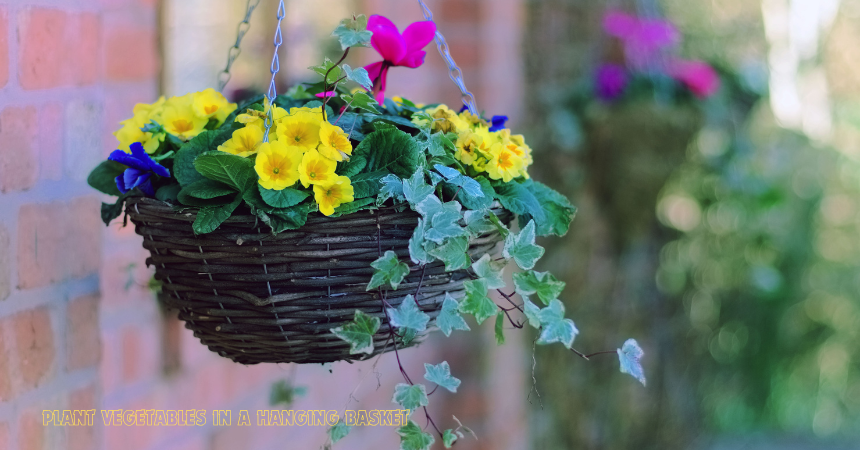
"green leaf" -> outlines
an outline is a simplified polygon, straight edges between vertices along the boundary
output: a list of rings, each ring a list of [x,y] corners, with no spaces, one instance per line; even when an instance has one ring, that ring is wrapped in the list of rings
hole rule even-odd
[[[349,177],[351,179],[362,171],[367,163],[366,158],[360,155],[354,155],[347,161],[339,162],[336,172],[341,175]]]
[[[379,329],[381,324],[381,318],[370,316],[360,310],[356,309],[353,321],[330,330],[337,337],[347,342],[351,345],[350,354],[357,354],[361,353],[372,354],[374,349],[373,336]]]
[[[454,443],[458,438],[456,434],[450,429],[446,429],[443,434],[443,442],[444,448],[448,449],[451,448]]]
[[[505,339],[503,330],[503,326],[505,321],[505,315],[503,311],[499,311],[496,316],[495,324],[494,328],[497,345],[502,345],[505,343]]]
[[[483,210],[492,207],[495,192],[489,181],[484,176],[477,176],[474,180],[480,187],[482,194],[481,196],[472,196],[469,192],[462,190],[457,194],[457,198],[464,207],[471,210]],[[453,196],[454,192],[457,192],[457,188],[447,183],[445,185],[445,193]]]
[[[266,189],[258,184],[258,189],[264,202],[269,205],[276,208],[288,208],[296,205],[300,203],[310,196],[309,192],[291,188],[286,188],[282,190],[276,190]]]
[[[439,157],[447,155],[454,152],[455,148],[453,141],[456,140],[456,134],[453,135],[454,139],[450,138],[443,133],[430,133],[426,129],[423,134],[426,138],[425,144],[428,152],[431,156],[437,156]]]
[[[204,207],[197,212],[196,218],[192,225],[192,228],[195,234],[206,234],[211,232],[218,228],[225,220],[229,218],[238,205],[242,202],[242,196],[237,194],[231,203],[225,205]]]
[[[411,177],[402,181],[402,189],[403,195],[408,202],[413,205],[417,205],[431,195],[432,195],[434,191],[433,187],[426,183],[426,180],[424,174],[424,169],[420,168],[413,173]],[[441,201],[437,202],[441,205]]]
[[[397,404],[401,405],[404,409],[412,411],[422,406],[427,406],[429,402],[426,392],[426,387],[422,384],[411,385],[403,383],[399,383],[395,387],[394,395],[392,401]]]
[[[535,223],[532,219],[518,234],[510,233],[505,240],[503,251],[504,258],[513,258],[517,265],[524,270],[532,269],[536,263],[543,255],[545,251],[543,247],[535,245]]]
[[[223,183],[241,192],[254,188],[258,181],[258,177],[254,169],[254,163],[249,159],[222,152],[210,152],[197,157],[194,162],[195,168],[204,176],[209,179]]]
[[[178,198],[178,194],[182,188],[179,184],[172,184],[164,185],[157,190],[155,194],[156,199],[166,202],[173,203],[173,204],[177,203]]]
[[[354,154],[364,156],[367,160],[367,165],[362,171],[366,172],[387,171],[401,178],[411,177],[419,166],[421,156],[417,144],[408,133],[395,129],[387,129],[370,133],[357,147]]]
[[[411,329],[420,332],[426,330],[430,317],[419,309],[413,296],[408,294],[403,300],[398,308],[387,308],[388,315],[392,326],[403,329]]]
[[[466,227],[470,234],[475,237],[495,231],[497,229],[495,224],[489,219],[486,211],[466,210],[468,211],[464,211],[464,220],[466,224]]]
[[[455,270],[464,269],[470,265],[470,259],[468,254],[469,242],[468,237],[455,237],[447,240],[441,245],[427,252],[444,262],[446,271],[450,272]]]
[[[376,202],[379,207],[390,198],[396,202],[405,200],[403,189],[403,182],[399,177],[390,174],[380,179],[381,186],[379,195]]]
[[[426,363],[424,364],[425,370],[424,378],[428,381],[436,384],[444,388],[453,393],[456,393],[461,381],[451,375],[450,367],[447,361],[444,361],[436,366]]]
[[[505,208],[514,213],[520,215],[528,214],[537,221],[545,221],[545,214],[539,202],[532,192],[521,184],[515,181],[499,185],[495,187],[496,197]]]
[[[193,163],[197,157],[207,152],[217,150],[217,147],[232,137],[233,130],[229,128],[221,128],[223,129],[204,131],[180,147],[174,159],[173,168],[173,175],[183,187],[199,180],[204,179],[204,176],[198,172]]]
[[[341,71],[340,67],[336,66],[327,56],[321,65],[313,66],[308,68],[317,73],[321,76],[325,77],[324,80],[327,84],[332,84],[341,77]],[[326,73],[329,75],[326,78]]]
[[[381,180],[387,173],[383,171],[375,171],[377,172],[364,173],[353,176],[350,180],[354,190],[354,198],[359,199],[369,197],[375,197],[379,194],[381,187]]]
[[[536,294],[545,305],[549,305],[550,301],[557,299],[564,288],[566,283],[558,280],[549,272],[538,272],[532,270],[525,272],[518,272],[513,275],[515,291],[523,297],[531,296]]]
[[[538,201],[542,209],[545,213],[545,220],[537,222],[537,235],[544,236],[552,235],[563,236],[568,232],[570,224],[574,217],[576,212],[576,208],[564,196],[541,183],[537,182],[531,182],[528,187]]]
[[[381,121],[396,125],[409,129],[419,129],[416,125],[409,120],[403,117],[396,115],[386,114],[384,115],[380,115],[372,116],[371,122],[374,123]]]
[[[330,438],[333,444],[334,444],[341,440],[348,435],[352,427],[351,426],[347,426],[343,420],[340,420],[336,425],[332,427],[327,431]]]
[[[431,257],[426,250],[425,246],[426,242],[424,237],[425,233],[425,224],[423,219],[419,218],[418,223],[409,241],[409,247],[408,245],[411,260],[416,264],[425,264],[431,262],[434,258]]]
[[[484,196],[484,193],[480,184],[474,179],[462,174],[456,170],[437,163],[433,168],[439,173],[450,183],[461,188],[463,193],[475,198],[479,198]]]
[[[333,32],[332,35],[338,38],[343,51],[350,47],[368,47],[372,36],[372,32],[366,29],[368,20],[366,16],[362,14],[354,17],[343,19]]]
[[[200,199],[211,199],[231,194],[235,194],[236,190],[222,183],[207,179],[202,179],[190,184],[182,189],[185,195]]]
[[[369,77],[367,70],[362,67],[357,68],[353,70],[348,64],[343,64],[342,68],[347,78],[348,79],[357,83],[369,91],[373,88],[373,83]]]
[[[124,173],[127,167],[114,161],[102,161],[97,167],[92,170],[87,179],[88,184],[99,191],[109,195],[117,196],[121,195],[116,183],[116,177]]]
[[[528,321],[531,326],[538,329],[541,327],[540,318],[540,307],[539,307],[526,298],[524,298],[524,314]]]
[[[459,312],[459,303],[446,292],[445,298],[443,302],[442,310],[436,319],[436,324],[445,335],[449,337],[454,329],[458,330],[469,331],[470,328]]]
[[[300,228],[305,225],[309,213],[314,206],[304,205],[300,204],[290,208],[272,210],[271,212],[266,213],[262,211],[258,211],[258,215],[272,230],[275,234],[288,230],[294,230]],[[268,215],[268,221],[260,215],[260,214]]]
[[[560,300],[552,300],[548,306],[540,310],[538,317],[542,329],[537,344],[547,344],[556,342],[560,342],[568,348],[571,348],[574,339],[579,332],[572,320],[564,318],[564,307]]]
[[[644,387],[647,383],[641,363],[641,358],[645,354],[635,339],[629,339],[624,342],[622,348],[616,350],[619,357],[620,365],[620,372],[629,374],[638,380]]]
[[[371,198],[365,198],[361,199],[358,199],[351,202],[345,203],[335,208],[335,210],[331,217],[338,217],[356,212],[357,211],[374,208],[373,207],[374,200]]]
[[[497,313],[498,309],[496,305],[487,295],[488,288],[485,280],[479,279],[477,280],[471,280],[464,282],[464,285],[466,293],[465,297],[459,306],[459,311],[464,314],[472,314],[479,325],[488,318],[493,316]]]
[[[422,431],[420,427],[410,420],[406,425],[397,429],[397,433],[401,438],[400,450],[429,450],[433,443],[435,442],[435,438],[430,434]]]
[[[233,196],[227,195],[210,199],[201,199],[188,195],[187,191],[191,184],[180,190],[177,195],[178,202],[184,205],[199,207],[210,207],[228,204],[233,200]],[[232,189],[231,192],[235,192]]]
[[[438,244],[443,244],[444,241],[463,236],[468,237],[469,233],[467,229],[458,225],[461,218],[461,205],[457,202],[453,201],[442,204],[430,218],[425,216],[425,220],[429,219],[428,224],[425,235],[425,238]]]
[[[279,380],[273,384],[270,392],[269,403],[271,406],[280,405],[289,406],[294,402],[296,398],[300,397],[306,394],[307,390],[303,387],[296,387],[284,380]]]
[[[101,204],[101,217],[105,225],[109,225],[111,221],[121,215],[124,207],[125,200],[135,192],[140,192],[136,189],[128,191],[126,194],[121,194],[114,204],[104,203]]]
[[[379,106],[375,99],[366,93],[360,91],[353,94],[343,94],[340,96],[342,100],[348,104],[353,108],[357,110],[363,110],[373,114],[380,114],[379,110],[375,107]]]
[[[506,263],[493,260],[493,258],[488,254],[484,254],[479,260],[474,262],[471,267],[477,276],[487,281],[488,288],[493,289],[499,289],[504,288],[506,284],[503,278],[503,271]]]
[[[408,265],[400,261],[394,251],[388,250],[380,257],[370,264],[375,270],[373,276],[366,289],[368,291],[387,284],[396,290],[405,277],[409,272]]]

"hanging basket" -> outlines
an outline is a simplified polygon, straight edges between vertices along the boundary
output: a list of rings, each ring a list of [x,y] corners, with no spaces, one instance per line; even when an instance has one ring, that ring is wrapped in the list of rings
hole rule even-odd
[[[337,218],[311,216],[302,228],[273,235],[254,215],[236,213],[211,234],[196,237],[191,226],[196,217],[196,210],[187,208],[181,211],[164,202],[144,197],[134,197],[127,200],[126,211],[151,256],[146,263],[156,267],[155,278],[163,283],[159,298],[168,306],[179,310],[179,317],[211,351],[241,364],[272,363],[324,363],[342,360],[365,359],[373,355],[351,355],[349,345],[329,331],[350,321],[357,310],[384,319],[381,291],[389,304],[397,308],[407,294],[416,294],[421,310],[430,315],[433,326],[447,292],[457,300],[463,297],[463,282],[470,278],[465,270],[446,273],[444,265],[438,261],[423,266],[410,265],[410,273],[396,290],[365,291],[374,269],[369,266],[383,251],[392,250],[404,261],[409,261],[408,243],[420,216],[411,210],[399,211],[389,208],[360,212]],[[485,253],[493,253],[502,238],[498,232],[491,232],[470,241],[469,255],[475,260]],[[375,354],[391,350],[389,325],[386,320],[374,338]],[[505,223],[512,218],[509,212],[497,207],[494,211]]]

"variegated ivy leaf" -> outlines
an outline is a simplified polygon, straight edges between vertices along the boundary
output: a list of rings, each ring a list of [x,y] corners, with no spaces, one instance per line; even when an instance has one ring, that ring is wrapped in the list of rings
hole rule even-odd
[[[495,324],[494,329],[497,345],[502,345],[505,343],[504,330],[503,328],[506,317],[504,311],[499,311],[496,316]]]
[[[556,342],[561,342],[565,347],[570,348],[576,336],[579,332],[572,320],[564,318],[564,313],[565,309],[561,301],[557,300],[552,300],[548,306],[540,310],[538,317],[542,328],[541,333],[537,342],[540,344],[548,344]]]
[[[408,294],[397,308],[387,308],[387,312],[391,323],[394,327],[405,329],[407,328],[419,332],[426,330],[427,324],[431,317],[419,309],[413,296]]]
[[[641,362],[644,352],[635,339],[628,339],[620,349],[616,349],[619,357],[620,365],[620,372],[629,374],[635,378],[645,386],[646,380]]]
[[[366,69],[362,67],[357,68],[353,70],[348,64],[343,64],[342,67],[344,73],[348,79],[357,83],[369,91],[372,89],[373,84]]]
[[[450,272],[455,270],[464,269],[469,266],[471,261],[467,252],[469,245],[467,237],[458,237],[447,239],[443,244],[428,251],[430,255],[434,256],[444,262],[446,271]]]
[[[447,239],[463,236],[468,236],[468,231],[459,225],[461,217],[461,204],[452,201],[442,204],[433,214],[429,221],[425,237],[429,240],[441,245]]]
[[[425,224],[424,219],[419,218],[417,226],[410,239],[408,246],[411,260],[416,264],[426,264],[434,260],[428,253],[425,248],[425,240],[424,236],[425,232]]]
[[[531,270],[531,271],[515,273],[513,277],[516,292],[524,297],[536,294],[541,301],[547,306],[551,300],[557,299],[560,294],[565,287],[565,283],[558,280],[549,272],[538,272]]]
[[[381,206],[384,202],[390,198],[394,199],[396,202],[405,200],[403,181],[398,176],[391,174],[389,174],[379,180],[381,184],[380,193],[377,198],[377,206]]]
[[[465,297],[459,306],[459,311],[464,314],[472,314],[479,325],[488,318],[494,316],[497,312],[497,306],[487,295],[488,286],[486,281],[482,279],[472,280],[464,282],[464,285],[466,293]]]
[[[422,406],[428,405],[429,401],[426,392],[425,386],[421,384],[412,385],[401,383],[396,385],[394,395],[392,401],[397,404],[401,405],[405,409],[412,411]]]
[[[389,284],[393,289],[397,289],[399,285],[410,271],[408,265],[400,261],[394,251],[389,250],[382,256],[370,264],[372,268],[376,269],[366,289],[368,291],[384,285]]]
[[[340,420],[336,425],[332,427],[328,430],[328,434],[333,444],[336,443],[348,435],[352,427],[351,426],[347,426],[343,420]]]
[[[397,432],[401,439],[400,450],[429,450],[432,445],[435,441],[435,438],[429,433],[425,432],[417,425],[410,420],[406,425],[397,429]]]
[[[437,164],[433,167],[450,183],[461,188],[465,193],[473,197],[485,197],[480,184],[472,178],[462,174],[458,170],[439,164]]]
[[[518,234],[510,233],[505,240],[503,251],[504,258],[513,258],[517,265],[524,270],[528,270],[534,268],[535,264],[543,255],[545,251],[543,247],[535,245],[535,224],[532,219]]]
[[[374,349],[373,336],[379,329],[381,324],[381,318],[370,316],[360,310],[356,310],[353,321],[342,326],[329,330],[337,337],[347,342],[351,345],[350,354],[357,354],[361,353],[372,354]]]
[[[403,180],[403,192],[406,200],[413,205],[418,205],[429,196],[433,194],[434,188],[427,184],[425,178],[423,168],[419,168],[410,178]],[[441,206],[441,201],[436,197],[436,202]],[[425,217],[429,217],[427,215],[422,213]]]
[[[451,448],[454,443],[459,437],[454,433],[452,429],[446,429],[443,434],[443,442],[444,448],[448,449]]]
[[[461,381],[451,375],[450,367],[447,361],[444,361],[436,366],[426,363],[424,364],[425,370],[425,379],[442,387],[453,393],[456,393]]]
[[[332,35],[338,38],[343,51],[350,47],[368,47],[373,33],[367,29],[368,18],[362,14],[351,18],[343,19],[333,32]]]
[[[415,202],[410,201],[411,204],[415,205],[414,209],[426,219],[430,219],[435,214],[442,209],[442,202],[436,195],[431,193],[432,194],[424,196],[422,200]],[[406,191],[406,183],[404,183],[404,194]],[[406,200],[410,200],[408,196]]]
[[[474,262],[471,267],[477,276],[486,280],[489,289],[499,289],[504,288],[506,284],[503,278],[503,271],[505,267],[504,262],[496,261],[488,254],[484,254],[479,260]]]
[[[534,327],[539,329],[541,327],[540,316],[540,308],[529,300],[524,298],[524,314],[526,317],[530,326]]]
[[[484,211],[466,210],[464,213],[464,220],[466,224],[466,227],[472,236],[477,236],[495,231],[496,227],[488,217],[487,213]]]
[[[458,330],[469,331],[470,328],[459,312],[459,303],[447,293],[443,302],[442,309],[436,320],[436,324],[446,336],[450,336],[453,330],[457,329]]]

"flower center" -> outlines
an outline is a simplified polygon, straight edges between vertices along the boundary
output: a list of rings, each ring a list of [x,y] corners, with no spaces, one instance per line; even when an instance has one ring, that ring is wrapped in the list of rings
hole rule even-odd
[[[173,125],[176,130],[180,133],[191,131],[193,129],[193,125],[191,121],[184,119],[178,119],[173,121]]]
[[[499,161],[499,167],[504,169],[508,169],[509,168],[513,165],[510,159],[510,155],[508,154],[504,154],[500,156]]]
[[[272,169],[274,174],[278,174],[280,171],[280,169],[276,167]]]
[[[310,178],[314,178],[316,177],[316,173],[314,172],[310,172],[309,176]]]
[[[299,135],[297,134],[294,138],[295,142],[301,142],[301,135]]]
[[[204,107],[204,111],[206,115],[214,113],[218,110],[218,106],[216,105],[208,105]]]

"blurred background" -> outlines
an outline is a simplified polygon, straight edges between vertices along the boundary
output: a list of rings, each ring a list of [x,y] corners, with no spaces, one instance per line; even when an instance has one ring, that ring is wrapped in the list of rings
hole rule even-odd
[[[420,374],[422,362],[450,361],[453,374],[464,381],[458,395],[434,394],[432,415],[448,429],[455,415],[479,436],[458,442],[459,449],[860,449],[860,42],[860,0],[426,0],[485,115],[506,114],[536,153],[531,176],[566,194],[580,210],[567,236],[542,241],[548,252],[540,266],[568,283],[562,299],[581,332],[574,347],[586,353],[613,349],[632,336],[644,347],[647,388],[619,372],[612,354],[586,361],[559,347],[533,347],[533,335],[508,329],[508,344],[497,348],[489,328],[470,336],[435,337],[404,356],[408,371]],[[217,409],[233,411],[263,409],[386,409],[399,375],[390,354],[373,363],[320,366],[239,366],[206,351],[172,314],[154,303],[139,237],[118,222],[105,229],[98,220],[99,198],[85,185],[86,174],[116,146],[112,133],[136,103],[216,86],[247,5],[242,1],[182,0],[0,0],[0,443],[0,449],[222,449],[323,448],[325,428],[226,427],[123,427],[44,427],[42,409]],[[618,43],[603,32],[603,16],[610,8],[673,22],[683,37],[675,52],[683,58],[706,61],[720,73],[720,89],[708,98],[664,96],[659,88],[620,102],[594,100],[594,73],[601,64],[618,56]],[[313,78],[307,67],[341,54],[329,32],[352,12],[388,16],[401,28],[423,18],[416,2],[400,0],[287,0],[278,90]],[[277,1],[262,0],[254,13],[225,93],[235,97],[264,90],[268,83]],[[424,67],[392,70],[387,93],[420,102],[459,106],[459,94],[432,44]],[[334,448],[395,448],[398,440],[392,428],[358,428]],[[372,48],[350,53],[353,67],[378,59]]]

